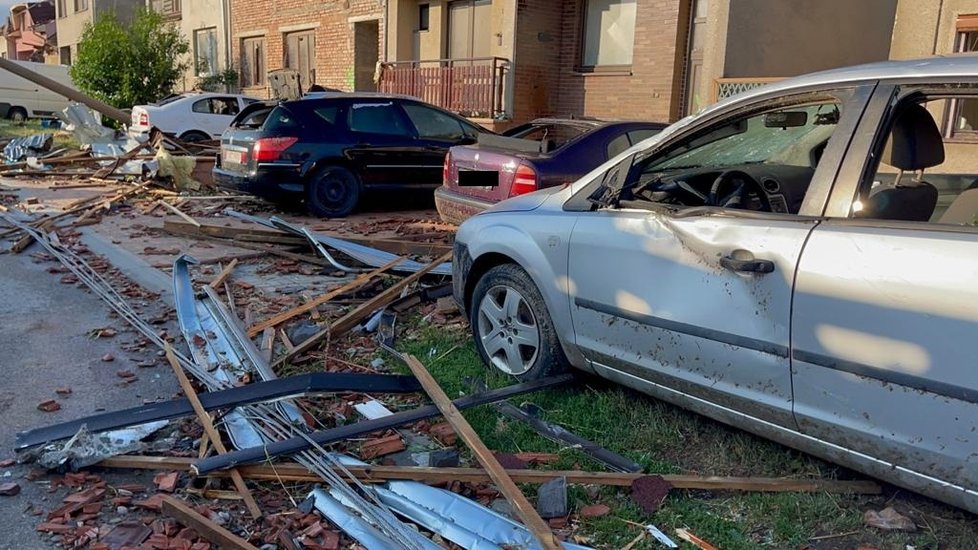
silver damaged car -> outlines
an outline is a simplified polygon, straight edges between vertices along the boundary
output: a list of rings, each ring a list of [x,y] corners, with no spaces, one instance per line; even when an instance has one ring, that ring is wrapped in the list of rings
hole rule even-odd
[[[457,232],[453,261],[455,298],[469,315],[477,349],[490,367],[527,380],[573,367],[584,370],[726,423],[978,513],[978,95],[978,57],[959,56],[866,65],[802,76],[744,93],[680,121],[601,166],[574,184],[512,199],[466,221]]]

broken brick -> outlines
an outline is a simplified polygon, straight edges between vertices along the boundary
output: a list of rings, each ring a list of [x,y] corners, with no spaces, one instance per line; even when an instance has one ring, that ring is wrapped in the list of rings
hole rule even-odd
[[[111,353],[107,353],[100,359],[104,362],[110,362],[114,361],[114,357]]]
[[[506,469],[527,469],[528,464],[522,460],[518,459],[516,455],[509,453],[504,453],[496,452],[494,455],[497,461]]]
[[[604,504],[596,504],[583,507],[579,512],[582,517],[593,518],[601,517],[610,513],[610,507]]]
[[[443,422],[431,426],[429,429],[429,434],[444,446],[454,446],[457,440],[457,436],[454,430],[449,423]]]
[[[4,468],[12,466],[16,463],[16,459],[8,458],[10,459],[6,459],[0,460],[0,468]]]
[[[133,506],[159,512],[162,511],[162,495],[158,494],[155,494],[147,499],[133,502]]]
[[[399,434],[394,434],[389,436],[368,440],[361,444],[360,451],[360,457],[365,460],[387,455],[402,451],[406,448]]]
[[[156,484],[160,491],[171,493],[175,491],[179,476],[179,472],[164,472],[158,474],[153,478],[153,482]]]
[[[62,396],[67,396],[72,394],[72,388],[67,386],[63,386],[55,389],[55,393]]]
[[[652,514],[658,510],[672,488],[671,484],[660,476],[651,475],[641,477],[633,481],[631,487],[631,498],[645,514]]]
[[[38,525],[36,528],[37,531],[44,532],[59,534],[67,534],[73,531],[73,527],[67,525],[50,522],[46,522]]]
[[[21,489],[18,483],[14,482],[10,482],[6,483],[0,483],[0,496],[15,496],[20,493]]]
[[[53,399],[49,399],[41,402],[37,405],[37,409],[46,412],[55,412],[61,410],[61,405],[57,401]]]

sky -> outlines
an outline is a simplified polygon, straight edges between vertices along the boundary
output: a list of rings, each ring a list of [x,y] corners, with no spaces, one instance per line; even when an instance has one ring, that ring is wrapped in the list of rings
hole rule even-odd
[[[12,5],[19,2],[17,0],[0,0],[0,15],[2,15],[4,19],[9,15],[9,11]]]

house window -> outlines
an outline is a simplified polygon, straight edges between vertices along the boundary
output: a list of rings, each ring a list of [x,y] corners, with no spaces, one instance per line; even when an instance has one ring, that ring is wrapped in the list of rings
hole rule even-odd
[[[60,47],[59,50],[60,64],[65,65],[71,65],[72,61],[71,54],[71,50],[70,46]]]
[[[219,70],[217,56],[217,29],[212,27],[212,28],[199,29],[194,31],[194,43],[195,69],[197,76],[207,76],[216,74]]]
[[[429,29],[430,19],[429,15],[430,11],[430,7],[429,4],[421,4],[418,6],[419,10],[419,31],[428,31]]]
[[[63,18],[67,16],[66,0],[57,0],[56,5],[56,13],[58,18]]]
[[[241,57],[240,61],[241,79],[241,83],[243,88],[265,86],[265,41],[264,37],[254,37],[252,38],[244,38],[241,42]]]
[[[301,88],[306,90],[316,82],[316,71],[315,66],[316,62],[315,31],[305,31],[285,34],[284,68],[298,70]]]
[[[636,0],[586,0],[584,18],[582,67],[617,66],[628,66],[632,64],[636,11]]]
[[[150,0],[150,8],[154,11],[169,19],[181,19],[181,5],[180,0]]]
[[[944,133],[946,138],[973,141],[978,141],[978,99],[953,99],[947,102],[947,110]],[[978,51],[978,15],[965,15],[958,18],[957,23],[954,52],[973,52]]]
[[[77,12],[86,11],[89,6],[88,0],[74,0],[74,10],[77,14]]]

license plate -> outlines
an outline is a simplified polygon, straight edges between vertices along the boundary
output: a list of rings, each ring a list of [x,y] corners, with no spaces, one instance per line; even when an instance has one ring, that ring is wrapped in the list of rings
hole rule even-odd
[[[226,150],[222,150],[222,163],[227,164],[243,164],[244,160],[244,153],[238,151]]]

